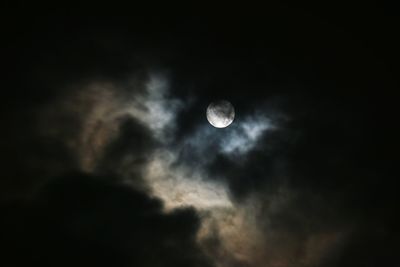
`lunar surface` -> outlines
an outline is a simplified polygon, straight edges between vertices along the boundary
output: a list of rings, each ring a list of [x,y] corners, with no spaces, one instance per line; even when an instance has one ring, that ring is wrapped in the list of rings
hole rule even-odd
[[[228,126],[233,122],[235,115],[235,113],[234,108],[230,102],[223,100],[221,101],[213,102],[208,106],[206,114],[207,118],[207,119],[211,125],[217,128],[224,128]]]

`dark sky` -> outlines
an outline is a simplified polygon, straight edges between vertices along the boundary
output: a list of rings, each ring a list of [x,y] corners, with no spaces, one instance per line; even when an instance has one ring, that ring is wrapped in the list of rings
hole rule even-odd
[[[167,5],[118,5],[114,3],[41,5],[22,1],[6,1],[1,8],[1,62],[2,66],[0,155],[1,159],[0,200],[0,266],[131,266],[300,267],[398,266],[398,182],[395,174],[398,150],[398,65],[400,44],[397,40],[399,25],[395,7],[381,3],[308,5],[284,2],[262,6],[217,6],[195,3],[181,11]],[[208,103],[225,98],[235,106],[236,118],[230,127],[215,129],[206,120],[205,113]]]

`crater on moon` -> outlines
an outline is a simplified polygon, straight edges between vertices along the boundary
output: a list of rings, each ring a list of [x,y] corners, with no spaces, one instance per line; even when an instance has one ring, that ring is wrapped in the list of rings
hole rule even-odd
[[[231,103],[225,100],[220,100],[222,101],[218,101],[210,103],[207,109],[206,113],[207,119],[211,125],[217,128],[224,128],[228,126],[233,122],[235,115],[234,107],[233,107]]]

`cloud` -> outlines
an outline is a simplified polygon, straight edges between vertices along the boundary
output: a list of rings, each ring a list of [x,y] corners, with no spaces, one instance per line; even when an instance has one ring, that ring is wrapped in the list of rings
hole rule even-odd
[[[275,127],[269,119],[261,115],[256,116],[250,116],[237,123],[227,135],[226,137],[221,140],[220,150],[224,153],[228,155],[233,153],[244,154],[249,151],[257,145],[257,142],[264,132],[273,130]]]
[[[238,237],[236,233],[240,231],[244,235],[257,232],[258,227],[249,213],[243,213],[246,207],[239,208],[238,204],[232,201],[232,193],[227,186],[230,182],[213,175],[207,169],[220,153],[228,157],[234,154],[241,157],[247,157],[267,132],[274,130],[273,123],[264,115],[253,115],[243,116],[243,120],[238,120],[226,131],[218,132],[208,124],[199,124],[196,132],[179,141],[175,139],[174,132],[178,122],[178,118],[185,106],[183,101],[169,94],[169,82],[166,76],[150,72],[146,79],[132,77],[127,83],[97,82],[79,85],[81,89],[62,99],[60,103],[50,104],[44,111],[43,119],[51,115],[54,125],[54,130],[43,128],[43,135],[61,138],[63,142],[70,144],[70,148],[80,161],[82,170],[97,176],[106,175],[120,179],[122,183],[153,198],[160,199],[164,204],[161,212],[168,214],[182,208],[194,209],[201,217],[199,224],[201,234],[196,234],[195,239],[204,251],[209,251],[204,244],[215,234],[214,238],[219,239],[225,253],[231,254],[229,262],[251,262],[251,248],[259,241]],[[79,126],[71,135],[59,135],[67,125],[57,123],[60,117],[68,117]],[[61,106],[57,113],[47,113],[55,105]],[[229,244],[242,240],[241,248]],[[239,222],[231,225],[232,220]],[[210,231],[216,225],[216,231]],[[223,231],[227,227],[232,230]],[[212,149],[215,144],[218,149]]]
[[[191,135],[187,135],[180,143],[176,153],[181,154],[181,160],[190,165],[192,162],[196,162],[196,165],[203,164],[204,166],[213,163],[220,154],[230,158],[239,158],[243,159],[247,158],[247,154],[256,149],[259,142],[264,136],[277,129],[278,125],[270,119],[265,114],[258,114],[254,115],[244,115],[240,118],[236,119],[234,123],[225,129],[215,129],[207,123],[200,124]]]
[[[2,213],[7,214],[6,219],[1,222],[2,241],[6,246],[3,256],[0,260],[4,266],[22,266],[26,265],[57,266],[184,266],[213,266],[197,245],[195,237],[200,225],[200,219],[193,209],[176,209],[169,213],[163,213],[161,202],[118,182],[115,178],[105,177],[96,177],[91,175],[75,173],[58,179],[45,185],[29,202],[23,202],[17,205],[2,207]]]
[[[163,75],[150,73],[146,78],[118,84],[110,82],[93,83],[82,87],[82,91],[65,102],[60,113],[78,119],[81,131],[69,136],[60,136],[58,128],[55,135],[64,138],[81,161],[82,169],[98,176],[107,174],[111,177],[117,177],[123,184],[163,203],[158,212],[167,215],[183,208],[192,209],[199,217],[197,230],[191,235],[198,248],[220,266],[234,265],[257,266],[265,264],[287,266],[292,266],[287,257],[313,264],[320,260],[312,251],[317,244],[323,243],[326,248],[319,255],[326,254],[347,227],[305,234],[300,231],[293,231],[292,219],[303,227],[306,219],[291,216],[298,210],[308,213],[303,207],[297,205],[297,201],[306,201],[305,197],[287,184],[287,178],[282,175],[280,164],[285,165],[285,153],[281,154],[289,145],[285,139],[288,135],[286,125],[276,119],[277,115],[261,108],[241,115],[231,126],[225,129],[215,129],[205,121],[199,122],[192,133],[186,133],[179,141],[174,134],[186,102],[169,93],[169,80]],[[311,250],[297,256],[296,251],[307,248]],[[320,216],[311,221],[318,224]]]
[[[148,163],[144,177],[148,183],[151,190],[151,194],[162,199],[165,204],[167,209],[173,209],[179,207],[192,207],[198,210],[207,210],[220,207],[227,208],[233,208],[231,201],[229,197],[229,193],[223,183],[216,181],[210,181],[200,169],[193,169],[183,164],[177,164],[177,159],[175,154],[165,150],[155,151],[152,159]]]

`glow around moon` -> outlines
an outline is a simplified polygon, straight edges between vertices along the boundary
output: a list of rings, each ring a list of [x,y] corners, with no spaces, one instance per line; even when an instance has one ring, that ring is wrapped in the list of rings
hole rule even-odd
[[[213,102],[208,106],[206,114],[207,118],[207,119],[211,125],[217,128],[224,128],[228,126],[233,122],[235,115],[235,113],[234,108],[230,102],[223,100],[221,101]]]

